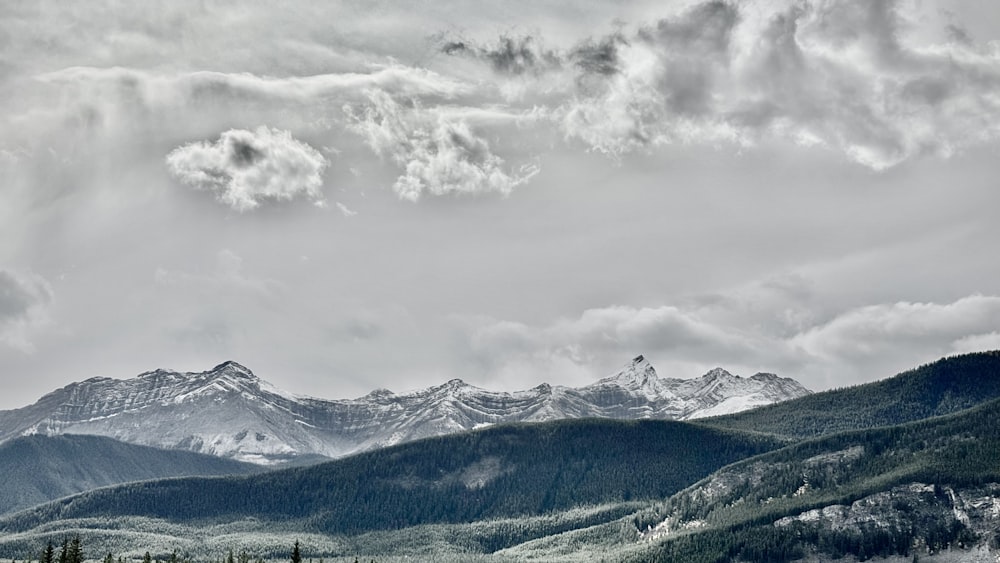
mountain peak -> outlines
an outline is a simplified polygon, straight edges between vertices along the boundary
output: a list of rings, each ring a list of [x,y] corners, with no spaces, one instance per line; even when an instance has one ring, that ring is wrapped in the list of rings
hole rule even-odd
[[[734,379],[739,377],[732,374],[726,370],[720,367],[716,367],[705,374],[703,378],[711,380],[722,379]]]
[[[158,376],[160,377],[174,375],[178,375],[178,372],[167,369],[159,368],[154,370],[141,373],[137,377],[141,378],[154,377]]]
[[[626,365],[622,371],[609,379],[615,383],[629,388],[646,387],[654,384],[658,381],[658,377],[654,368],[643,355],[638,355]]]
[[[233,375],[246,378],[254,378],[256,377],[250,369],[232,360],[228,360],[212,368],[208,373],[219,375]]]
[[[471,387],[468,383],[459,378],[454,378],[440,385],[427,390],[434,390],[441,392],[453,393]]]
[[[390,397],[394,395],[392,391],[386,388],[377,388],[363,397],[372,398],[379,398]]]

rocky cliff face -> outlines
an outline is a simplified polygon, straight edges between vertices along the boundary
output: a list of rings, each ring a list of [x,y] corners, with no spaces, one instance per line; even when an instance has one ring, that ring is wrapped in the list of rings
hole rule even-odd
[[[281,463],[304,455],[339,457],[368,449],[500,423],[586,417],[688,419],[727,413],[802,396],[810,392],[795,381],[765,373],[742,379],[718,368],[697,379],[660,379],[649,362],[639,355],[619,373],[580,389],[543,384],[529,390],[508,393],[484,390],[455,379],[439,386],[400,394],[381,389],[353,400],[328,400],[296,396],[280,391],[236,362],[226,362],[206,372],[188,374],[157,369],[126,380],[95,378],[72,384],[48,394],[32,406],[0,413],[0,442],[22,435],[89,434],[107,436],[131,443],[194,451],[263,464]]]

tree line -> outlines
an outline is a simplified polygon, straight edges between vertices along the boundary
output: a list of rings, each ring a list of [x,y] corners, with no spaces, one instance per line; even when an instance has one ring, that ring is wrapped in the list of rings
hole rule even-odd
[[[82,541],[79,535],[75,535],[71,538],[64,538],[59,549],[50,539],[38,556],[37,563],[85,563],[86,559]],[[255,557],[245,550],[235,551],[230,548],[226,556],[207,563],[265,563],[265,558]],[[191,559],[181,556],[176,549],[165,558],[155,557],[147,550],[141,558],[142,563],[195,563]],[[289,556],[290,563],[303,563],[303,559],[299,541],[295,540]],[[127,563],[138,559],[120,556],[116,558],[109,552],[103,557],[103,563]],[[28,556],[23,563],[34,563],[34,559]],[[317,563],[324,563],[324,559],[320,558]],[[355,563],[361,563],[356,556]],[[18,563],[15,558],[10,563]],[[373,558],[370,563],[377,563]],[[313,559],[309,559],[309,563],[313,563]]]

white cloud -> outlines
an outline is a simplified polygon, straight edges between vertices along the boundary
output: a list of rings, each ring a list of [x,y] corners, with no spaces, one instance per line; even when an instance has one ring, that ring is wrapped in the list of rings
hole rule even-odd
[[[588,381],[607,374],[616,366],[639,352],[651,357],[662,373],[673,376],[692,377],[716,365],[738,372],[773,371],[799,379],[808,386],[818,388],[850,384],[885,377],[956,352],[980,351],[1000,347],[1000,297],[973,295],[947,304],[899,302],[844,310],[826,322],[812,324],[792,333],[786,329],[819,315],[798,314],[787,320],[788,309],[778,301],[750,310],[739,292],[734,295],[681,307],[667,306],[644,308],[617,306],[585,310],[579,317],[559,319],[539,326],[488,319],[469,319],[468,344],[471,357],[487,372],[495,376],[527,381],[539,374],[553,374]],[[808,309],[808,303],[798,302],[796,310]]]
[[[841,150],[850,160],[879,171],[925,154],[947,157],[964,148],[1000,139],[1000,100],[995,93],[1000,83],[1000,61],[987,49],[964,42],[914,46],[906,42],[907,15],[899,2],[818,1],[797,3],[737,4],[712,0],[695,5],[686,12],[665,18],[623,39],[602,41],[601,73],[581,64],[577,95],[562,106],[561,125],[567,137],[581,140],[590,148],[616,157],[627,152],[670,143],[727,144],[742,147],[771,139]]]
[[[594,149],[615,156],[638,148],[667,143],[694,143],[740,142],[739,130],[721,116],[718,102],[728,76],[731,35],[740,17],[736,5],[712,0],[696,6],[680,16],[661,20],[656,25],[641,29],[628,41],[616,35],[599,43],[605,50],[598,72],[593,71],[593,57],[577,63],[584,72],[579,82],[583,87],[581,95],[564,107],[563,127],[568,137],[578,137]]]
[[[387,157],[405,170],[394,183],[393,189],[402,200],[416,201],[426,194],[433,195],[498,193],[506,196],[517,186],[530,180],[539,170],[536,165],[525,165],[514,171],[505,169],[503,159],[492,153],[488,142],[474,132],[467,120],[447,117],[446,113],[421,108],[414,100],[411,106],[400,104],[384,91],[376,90],[369,93],[369,104],[361,111],[346,105],[344,109],[349,119],[349,127],[364,139],[365,143],[380,156]]]
[[[0,269],[0,343],[27,353],[34,352],[34,346],[29,338],[34,331],[49,322],[49,310],[54,298],[54,293],[49,282],[42,277],[32,273],[21,273]]]
[[[947,304],[901,302],[863,307],[844,312],[825,324],[811,328],[793,339],[794,343],[813,356],[830,360],[858,362],[868,358],[878,358],[895,355],[912,355],[920,351],[943,355],[956,348],[969,349],[969,343],[989,343],[989,335],[1000,329],[1000,297],[972,295]]]
[[[742,362],[756,357],[760,344],[756,338],[735,328],[721,326],[705,321],[697,310],[685,310],[672,306],[638,308],[625,306],[613,306],[585,310],[578,318],[563,318],[544,326],[531,326],[515,322],[480,319],[470,332],[469,345],[474,358],[489,369],[503,372],[512,364],[530,368],[537,373],[549,372],[556,365],[576,364],[576,371],[589,371],[593,377],[604,374],[600,372],[639,353],[657,353],[673,362],[718,365],[725,362]]]
[[[351,209],[344,204],[340,202],[336,202],[335,205],[339,212],[345,217],[352,217],[358,215],[357,211]]]
[[[958,339],[952,344],[952,350],[956,353],[965,353],[982,351],[987,350],[1000,350],[1000,331],[994,331],[989,333],[966,336]]]
[[[207,95],[231,98],[252,97],[309,102],[318,102],[332,96],[342,99],[352,99],[362,95],[366,89],[377,88],[405,96],[432,96],[451,98],[469,91],[470,87],[459,81],[425,69],[396,64],[372,66],[370,72],[351,72],[283,77],[262,76],[251,73],[203,71],[171,73],[150,71],[121,67],[102,68],[77,66],[41,74],[35,77],[39,82],[99,89],[109,92],[124,90],[138,97],[150,106],[182,103]]]
[[[252,131],[235,129],[224,132],[216,142],[201,142],[184,145],[172,151],[166,158],[169,171],[180,181],[196,188],[215,192],[219,201],[241,212],[257,208],[263,201],[287,201],[301,196],[319,204],[323,203],[321,174],[329,163],[318,151],[306,144],[293,138],[289,132],[262,126]]]

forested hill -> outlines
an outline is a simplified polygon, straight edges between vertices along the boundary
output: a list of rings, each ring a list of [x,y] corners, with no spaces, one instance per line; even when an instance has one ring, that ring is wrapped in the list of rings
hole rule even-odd
[[[956,412],[1000,397],[1000,350],[949,357],[887,379],[852,387],[827,391],[739,413],[707,419],[698,422],[714,427],[755,430],[792,438],[808,438],[842,431],[888,426]]]
[[[720,561],[724,560],[787,561],[817,553],[836,559],[849,554],[860,558],[898,556],[952,549],[956,550],[999,541],[994,511],[1000,488],[1000,400],[994,400],[959,413],[896,426],[851,432],[810,440],[731,465],[675,496],[655,510],[637,518],[640,526],[654,525],[646,535],[659,539],[651,553],[645,554],[645,561]],[[691,522],[701,523],[700,532],[691,536],[680,533]]]
[[[923,561],[925,556],[950,551],[949,556],[938,561],[994,560],[1000,546],[996,508],[1000,503],[1000,398],[961,412],[900,425],[847,432],[806,440],[729,465],[664,501],[652,504],[621,520],[599,524],[525,542],[499,553],[514,560],[544,560],[553,552],[564,556],[564,560],[599,560],[629,562],[657,562],[716,563],[724,561],[863,561],[878,557],[899,556]]]
[[[19,438],[0,445],[0,513],[8,513],[55,499],[95,488],[135,481],[184,476],[242,475],[262,471],[258,466],[191,452],[159,449],[120,442],[110,438],[80,435],[44,436],[35,435]]]
[[[538,514],[581,505],[606,502],[665,498],[726,464],[782,446],[778,439],[669,421],[618,421],[592,419],[502,426],[456,435],[427,439],[306,468],[294,468],[245,477],[190,478],[138,483],[93,491],[38,507],[0,520],[0,530],[9,533],[59,519],[134,515],[168,519],[177,522],[222,520],[249,515],[262,520],[302,519],[304,530],[330,533],[390,529],[437,522],[464,522],[495,517]]]

